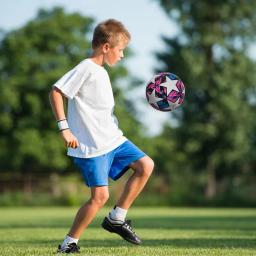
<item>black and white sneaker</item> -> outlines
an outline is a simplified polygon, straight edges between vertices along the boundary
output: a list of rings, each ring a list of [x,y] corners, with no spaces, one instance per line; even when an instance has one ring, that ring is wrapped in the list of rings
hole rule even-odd
[[[133,230],[131,226],[131,220],[121,221],[116,221],[109,218],[111,217],[105,217],[102,223],[102,227],[106,230],[112,233],[115,233],[119,235],[124,239],[129,242],[134,244],[137,245],[141,244],[142,242],[141,240]]]
[[[57,253],[80,253],[80,247],[75,243],[71,243],[67,245],[67,246],[63,248],[62,249],[60,244],[58,247]]]

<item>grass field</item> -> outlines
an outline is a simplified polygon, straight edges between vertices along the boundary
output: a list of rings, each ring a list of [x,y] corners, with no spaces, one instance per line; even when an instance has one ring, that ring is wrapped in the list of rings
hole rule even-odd
[[[81,255],[127,255],[131,256],[186,255],[218,255],[233,256],[256,255],[256,209],[216,209],[182,208],[134,208],[130,210],[128,217],[132,219],[135,227],[136,232],[140,235],[144,243],[140,246],[131,245],[120,239],[117,235],[109,233],[100,228],[100,224],[103,217],[110,209],[106,208],[101,210],[96,219],[84,233],[79,243],[81,247]],[[63,238],[67,231],[76,212],[76,208],[58,208],[4,208],[0,209],[0,233],[1,241],[0,256],[6,256],[24,255],[28,256],[35,255],[56,255],[56,248]]]

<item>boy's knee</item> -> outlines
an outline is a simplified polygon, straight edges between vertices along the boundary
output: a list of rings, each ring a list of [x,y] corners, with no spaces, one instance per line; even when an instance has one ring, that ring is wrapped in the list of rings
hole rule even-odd
[[[91,198],[91,200],[92,204],[97,205],[99,207],[103,207],[108,200],[109,198],[109,193],[107,192],[103,192],[105,193],[101,193]]]
[[[144,166],[143,171],[145,175],[150,176],[152,174],[154,167],[154,161],[150,158],[148,158]]]
[[[149,177],[152,173],[154,168],[154,164],[153,160],[149,157],[146,157],[143,161],[141,165],[140,166],[139,170],[136,170],[141,174],[139,175],[147,176]]]

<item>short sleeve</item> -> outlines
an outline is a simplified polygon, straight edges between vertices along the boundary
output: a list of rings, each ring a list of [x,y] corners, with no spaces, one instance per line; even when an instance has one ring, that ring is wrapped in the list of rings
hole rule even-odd
[[[74,68],[68,72],[56,82],[53,86],[58,88],[67,98],[72,99],[77,93],[83,84],[86,80],[88,76],[88,71],[84,70],[83,71],[78,69],[79,68]]]

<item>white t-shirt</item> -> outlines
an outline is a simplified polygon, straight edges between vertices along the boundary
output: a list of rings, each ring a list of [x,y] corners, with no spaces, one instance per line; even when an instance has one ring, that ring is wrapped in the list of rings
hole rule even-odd
[[[114,107],[114,101],[111,83],[107,71],[101,66],[95,63],[90,59],[85,59],[61,78],[53,85],[62,91],[62,92],[68,99],[68,121],[71,132],[75,135],[79,142],[79,147],[75,149],[69,148],[67,154],[74,157],[85,158],[95,157],[109,152],[120,145],[127,140],[123,135],[122,131],[118,127],[118,122],[113,113]]]

